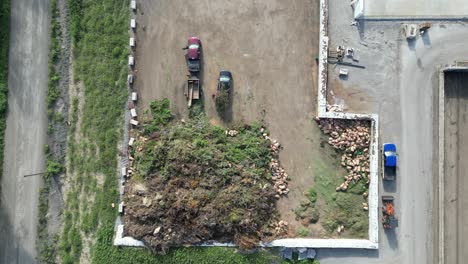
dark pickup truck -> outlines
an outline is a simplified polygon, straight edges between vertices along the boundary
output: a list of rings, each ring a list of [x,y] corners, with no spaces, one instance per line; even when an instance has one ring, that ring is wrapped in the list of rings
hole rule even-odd
[[[231,87],[232,83],[232,75],[230,71],[222,70],[220,73],[218,83],[218,91],[225,91],[230,92]]]

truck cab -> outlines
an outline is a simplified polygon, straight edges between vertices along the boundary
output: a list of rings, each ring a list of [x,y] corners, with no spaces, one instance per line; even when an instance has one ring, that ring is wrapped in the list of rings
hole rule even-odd
[[[201,65],[200,56],[201,58],[201,42],[199,38],[197,37],[190,37],[188,40],[188,44],[184,49],[188,50],[187,51],[187,56],[186,54],[187,60],[187,64],[189,72],[193,72],[195,73],[200,71]]]
[[[382,149],[383,177],[384,180],[395,180],[396,175],[397,159],[396,147],[395,144],[391,143],[384,143]]]

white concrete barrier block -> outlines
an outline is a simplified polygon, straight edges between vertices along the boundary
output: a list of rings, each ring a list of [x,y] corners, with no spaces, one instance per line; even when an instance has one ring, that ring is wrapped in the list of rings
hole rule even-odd
[[[135,138],[131,137],[128,143],[129,146],[133,146],[135,141]]]
[[[137,113],[135,108],[132,108],[130,111],[132,118],[136,118],[137,117]]]
[[[137,29],[136,28],[136,20],[135,19],[131,19],[130,21],[130,25],[133,30]]]
[[[137,120],[133,119],[131,119],[130,121],[130,125],[131,124],[135,126],[138,126],[139,122]]]
[[[144,247],[144,243],[141,241],[139,241],[131,237],[123,237],[124,229],[124,225],[118,225],[117,228],[116,236],[114,240],[114,246],[123,246],[140,247]]]
[[[134,78],[133,74],[128,74],[127,79],[127,80],[130,85],[133,84]]]
[[[128,61],[129,66],[134,66],[135,62],[135,60],[134,56],[130,55]]]
[[[131,96],[132,100],[132,101],[136,102],[137,100],[137,93],[136,92],[132,92]]]
[[[130,47],[133,47],[131,48],[135,47],[135,38],[131,37],[129,40],[129,43]]]
[[[136,2],[137,1],[133,0],[130,2],[130,6],[133,11],[135,11],[137,7],[136,6]]]

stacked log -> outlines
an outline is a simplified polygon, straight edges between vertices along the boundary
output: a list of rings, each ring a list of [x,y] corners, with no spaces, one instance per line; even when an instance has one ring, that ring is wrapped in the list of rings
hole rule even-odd
[[[234,137],[240,132],[236,130],[226,130],[225,133],[227,135],[232,136],[230,137]]]
[[[278,193],[274,196],[278,199],[283,195],[287,195],[290,191],[288,187],[288,175],[285,171],[283,167],[281,167],[278,157],[279,151],[281,147],[280,143],[276,140],[270,138],[268,134],[263,127],[260,131],[265,139],[269,141],[270,145],[270,149],[273,157],[269,164],[271,171],[272,175],[272,179],[274,182],[273,187],[276,193]]]
[[[274,182],[273,188],[277,194],[275,196],[276,198],[280,198],[280,195],[285,195],[289,193],[288,182],[287,184],[288,179],[288,175],[285,171],[280,165],[278,159],[277,159],[272,158],[270,162],[270,166],[272,174],[272,179]]]
[[[346,191],[351,184],[357,183],[360,179],[365,179],[367,183],[369,182],[370,164],[369,156],[370,136],[370,124],[368,121],[335,119],[325,119],[315,118],[324,134],[329,136],[327,143],[337,150],[342,151],[341,166],[346,169],[347,173],[342,184],[336,188],[336,191]]]
[[[340,225],[337,229],[337,233],[340,234],[343,232],[344,232],[345,227],[343,226],[345,225]]]
[[[277,236],[281,236],[286,234],[288,230],[288,222],[281,220],[277,222],[275,222],[269,226],[274,230],[274,235]]]

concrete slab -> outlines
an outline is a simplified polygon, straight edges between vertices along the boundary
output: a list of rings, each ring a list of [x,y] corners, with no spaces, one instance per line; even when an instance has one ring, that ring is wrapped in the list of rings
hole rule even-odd
[[[442,65],[451,64],[455,60],[467,60],[468,52],[463,46],[468,35],[468,23],[434,23],[433,27],[423,36],[409,42],[401,37],[401,22],[360,20],[357,27],[349,25],[353,15],[352,8],[337,1],[330,1],[329,40],[330,50],[339,45],[354,48],[358,62],[347,61],[364,66],[364,69],[349,66],[349,78],[339,78],[339,65],[329,65],[328,84],[333,94],[327,94],[328,103],[344,103],[344,111],[378,113],[381,130],[381,141],[393,142],[400,146],[400,162],[397,181],[393,184],[379,184],[380,194],[393,194],[396,199],[396,212],[400,220],[400,227],[394,232],[385,232],[380,228],[378,252],[364,250],[318,249],[318,255],[321,263],[330,264],[379,263],[436,263],[438,256],[437,223],[432,220],[437,209],[433,201],[436,197],[432,180],[434,143],[433,136],[433,88],[437,83],[438,68]]]
[[[364,0],[364,18],[433,18],[464,18],[468,17],[468,5],[466,0],[410,0],[412,1],[404,0],[387,0],[383,1],[379,0]]]
[[[468,71],[466,70],[446,71],[443,77],[445,85],[439,88],[444,94],[439,102],[444,105],[439,110],[443,115],[439,122],[439,127],[444,130],[441,136],[439,133],[439,140],[443,141],[443,145],[438,149],[443,152],[440,157],[442,170],[439,192],[442,197],[439,206],[444,209],[439,211],[439,263],[460,263],[460,260],[468,258],[468,253],[465,249],[468,235],[468,229],[466,228],[468,221],[468,216],[466,208],[468,207],[467,198],[468,183],[466,179],[467,163],[465,161],[468,155],[467,135],[468,131],[468,124],[466,117],[468,110],[468,89],[466,89],[466,84],[468,80]]]

